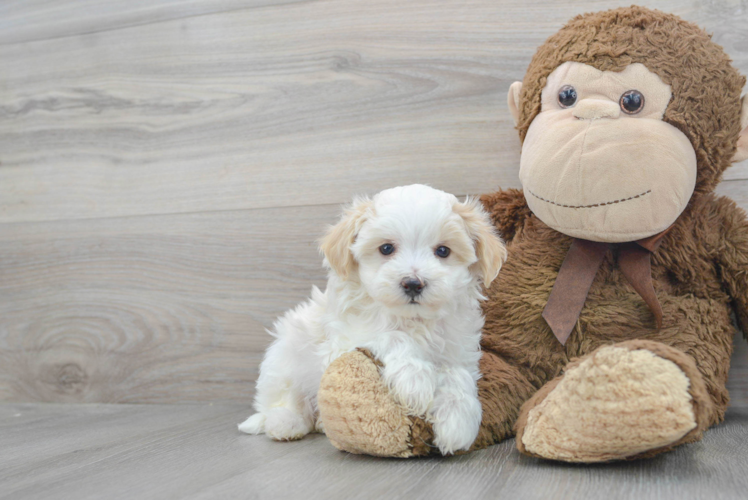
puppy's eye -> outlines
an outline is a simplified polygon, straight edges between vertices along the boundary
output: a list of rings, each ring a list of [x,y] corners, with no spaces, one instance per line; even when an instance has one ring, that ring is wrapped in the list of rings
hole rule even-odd
[[[388,243],[381,245],[379,248],[380,253],[383,255],[389,255],[393,253],[395,249],[394,245]]]
[[[441,258],[445,258],[448,257],[451,251],[448,247],[444,246],[439,246],[435,251],[435,255]]]
[[[577,100],[577,93],[574,87],[568,85],[564,85],[559,91],[558,97],[558,101],[559,105],[563,108],[568,108],[574,106]]]
[[[645,101],[643,94],[636,90],[630,90],[621,95],[619,104],[624,113],[631,115],[639,113],[643,109]]]

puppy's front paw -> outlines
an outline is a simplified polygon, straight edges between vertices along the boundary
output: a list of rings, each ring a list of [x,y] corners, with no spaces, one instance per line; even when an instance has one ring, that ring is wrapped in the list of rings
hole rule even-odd
[[[434,443],[443,455],[448,455],[458,451],[467,451],[475,440],[478,434],[482,417],[482,409],[479,401],[474,397],[464,397],[447,401],[435,401],[434,407],[428,418],[432,422],[434,431]]]
[[[383,379],[396,399],[409,410],[412,415],[419,416],[424,415],[432,403],[436,386],[436,373],[434,368],[430,363],[418,360],[403,361],[397,360],[388,360],[382,372]]]

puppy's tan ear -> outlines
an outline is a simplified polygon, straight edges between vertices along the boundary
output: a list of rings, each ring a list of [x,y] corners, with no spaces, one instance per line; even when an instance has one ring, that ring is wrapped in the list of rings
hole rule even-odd
[[[326,234],[320,241],[320,249],[329,265],[338,276],[345,280],[355,269],[356,263],[351,251],[351,247],[360,229],[367,217],[371,215],[373,207],[373,202],[366,198],[354,200],[352,206],[346,209],[341,219],[336,225],[329,228]]]
[[[484,284],[487,288],[497,276],[501,267],[507,258],[506,248],[491,223],[487,213],[483,209],[478,199],[468,198],[464,203],[456,203],[453,208],[456,213],[461,216],[466,225],[468,233],[474,242],[477,262],[471,265],[470,269],[472,273],[482,279]]]

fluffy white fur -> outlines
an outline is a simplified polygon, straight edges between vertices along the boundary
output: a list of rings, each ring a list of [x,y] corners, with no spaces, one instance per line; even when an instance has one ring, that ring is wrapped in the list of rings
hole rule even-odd
[[[277,440],[297,439],[315,430],[322,431],[322,424],[317,417],[316,396],[322,374],[331,361],[346,352],[363,346],[383,362],[382,377],[396,398],[415,415],[424,416],[434,425],[435,443],[444,455],[469,448],[477,435],[482,415],[476,383],[479,378],[480,340],[483,319],[479,304],[482,284],[490,285],[506,257],[505,249],[478,201],[469,199],[462,204],[454,196],[421,184],[386,190],[370,199],[357,199],[320,243],[330,273],[325,293],[313,287],[311,299],[279,318],[274,325],[276,341],[270,346],[261,365],[254,406],[257,413],[238,426],[241,431],[252,434],[264,433]],[[401,284],[407,278],[418,278],[426,284],[420,295],[410,298]],[[452,250],[447,258],[438,257],[434,251],[442,245]],[[395,246],[391,255],[383,255],[379,248],[385,243]]]

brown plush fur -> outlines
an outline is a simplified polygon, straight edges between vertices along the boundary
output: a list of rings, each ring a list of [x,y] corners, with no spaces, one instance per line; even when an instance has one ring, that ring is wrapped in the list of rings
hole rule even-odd
[[[673,98],[666,111],[663,120],[681,130],[693,144],[698,163],[697,193],[711,192],[723,172],[729,165],[734,154],[740,129],[740,94],[746,80],[731,65],[729,57],[702,29],[673,15],[640,7],[624,8],[577,16],[545,42],[534,55],[524,79],[520,100],[520,115],[517,128],[523,141],[531,122],[541,109],[541,92],[551,72],[564,62],[572,61],[586,64],[603,71],[620,71],[632,63],[642,63],[672,88]]]
[[[628,460],[653,456],[661,452],[669,450],[680,444],[696,441],[701,439],[704,430],[708,427],[712,404],[704,384],[703,379],[692,358],[682,351],[654,341],[640,339],[618,343],[615,347],[621,347],[631,350],[647,350],[664,359],[671,361],[683,371],[690,381],[689,390],[693,412],[697,426],[676,442],[664,447],[646,451],[640,454],[627,457]],[[533,455],[526,450],[522,439],[530,410],[538,405],[551,393],[564,377],[561,375],[545,385],[530,398],[523,406],[515,427],[518,448],[521,453]],[[565,366],[564,370],[568,371],[579,365],[584,358],[578,358]]]
[[[507,244],[509,258],[487,293],[479,394],[484,414],[481,428],[473,449],[485,447],[512,436],[515,421],[522,432],[527,412],[551,392],[572,360],[589,356],[599,347],[619,343],[634,349],[647,349],[679,366],[689,379],[697,427],[676,443],[637,456],[649,456],[684,442],[698,440],[705,428],[722,420],[729,400],[726,385],[734,332],[730,312],[735,312],[740,327],[748,333],[748,224],[745,213],[730,200],[712,194],[736,149],[740,125],[740,92],[746,80],[731,67],[728,57],[701,29],[672,15],[635,7],[578,16],[540,47],[527,72],[522,89],[518,129],[522,139],[540,108],[540,96],[548,75],[564,61],[577,61],[604,70],[621,71],[628,63],[642,63],[673,88],[673,97],[663,119],[681,130],[691,140],[698,160],[697,188],[688,207],[667,234],[652,259],[652,276],[656,294],[664,313],[662,330],[656,329],[652,312],[624,277],[616,264],[616,250],[609,251],[591,287],[584,308],[565,346],[557,340],[541,315],[572,239],[548,227],[530,212],[521,190],[506,190],[483,196],[482,201]]]
[[[746,80],[731,65],[729,59],[703,30],[672,15],[637,7],[630,7],[576,17],[538,49],[527,72],[522,89],[518,129],[522,140],[540,108],[541,91],[549,74],[563,62],[576,61],[604,70],[620,71],[631,63],[642,63],[672,87],[673,97],[663,119],[685,133],[696,150],[698,164],[697,187],[689,206],[666,236],[651,262],[655,289],[664,311],[664,329],[656,331],[650,312],[616,267],[614,251],[609,253],[593,284],[575,330],[564,348],[558,343],[540,315],[572,239],[549,228],[529,212],[522,192],[515,190],[501,191],[481,198],[509,247],[509,260],[491,289],[484,309],[487,316],[483,347],[512,365],[531,368],[525,380],[538,388],[560,374],[571,359],[589,354],[602,345],[634,339],[650,339],[685,352],[693,358],[713,404],[707,419],[709,426],[722,420],[729,398],[725,387],[732,348],[733,328],[729,313],[734,309],[743,332],[748,331],[748,226],[744,212],[728,199],[715,197],[712,193],[735,152],[740,126],[740,92]],[[514,409],[505,413],[507,421],[514,419]],[[495,435],[497,442],[510,434]]]
[[[347,354],[337,359],[328,367],[319,389],[318,398],[321,419],[333,445],[352,453],[394,457],[410,457],[430,454],[433,449],[430,444],[433,439],[433,429],[420,418],[409,416],[406,408],[396,402],[380,378],[379,371],[381,364],[369,351],[361,349]]]
[[[700,196],[689,212],[681,216],[652,258],[652,272],[655,290],[664,312],[664,328],[656,330],[651,312],[625,279],[616,265],[614,252],[609,252],[593,283],[577,325],[565,347],[558,342],[541,316],[562,261],[571,243],[571,238],[553,230],[522,208],[524,197],[520,191],[508,190],[483,197],[484,204],[491,213],[508,245],[509,258],[497,280],[489,290],[489,298],[484,307],[486,318],[483,348],[509,365],[524,368],[522,384],[530,383],[537,389],[561,374],[572,359],[587,355],[600,346],[637,339],[648,339],[674,348],[691,356],[699,371],[712,403],[706,420],[709,426],[722,420],[729,400],[726,385],[734,331],[730,316],[733,304],[744,332],[748,324],[748,284],[744,278],[748,265],[748,226],[744,212],[730,200],[709,195]],[[517,414],[515,407],[504,411],[504,422],[513,422]],[[494,443],[510,436],[510,432],[493,433]],[[506,383],[518,386],[516,376],[507,378]],[[512,222],[505,221],[509,214],[516,216]],[[490,396],[481,392],[485,405]],[[491,410],[494,421],[502,419]]]

